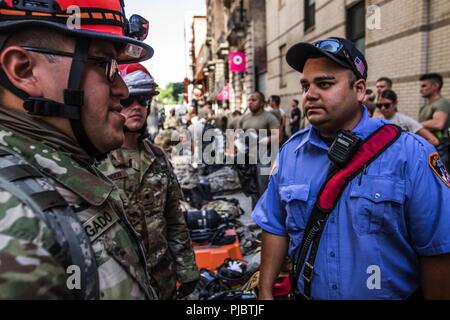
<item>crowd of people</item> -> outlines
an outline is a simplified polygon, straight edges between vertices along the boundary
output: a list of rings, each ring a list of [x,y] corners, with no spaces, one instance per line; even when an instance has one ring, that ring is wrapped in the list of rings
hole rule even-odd
[[[408,116],[398,111],[399,107],[401,110],[401,104],[396,93],[393,89],[393,82],[390,78],[384,77],[379,78],[376,82],[376,93],[370,89],[366,89],[366,95],[364,102],[368,109],[371,116],[383,118],[399,126],[405,130],[420,135],[437,148],[441,158],[447,167],[450,165],[449,160],[449,155],[450,145],[449,140],[450,118],[450,102],[443,97],[441,93],[444,84],[442,75],[434,72],[429,74],[425,74],[420,77],[420,96],[425,99],[425,103],[420,109],[416,119]]]
[[[386,119],[407,131],[420,135],[437,148],[443,161],[448,165],[450,117],[450,102],[443,97],[441,93],[444,84],[442,75],[435,73],[431,73],[420,76],[420,94],[426,103],[421,107],[415,119],[398,111],[403,108],[397,94],[393,89],[394,82],[389,77],[381,77],[376,82],[375,91],[367,87],[363,103],[371,117]],[[197,107],[191,107],[186,122],[190,124],[196,123],[198,119],[203,119],[203,123],[209,122],[221,130],[229,129],[234,130],[240,129],[247,130],[274,129],[278,130],[278,143],[283,144],[290,137],[300,130],[305,128],[309,124],[308,119],[300,106],[299,100],[295,99],[291,100],[291,108],[282,108],[280,95],[272,95],[266,100],[263,92],[255,92],[248,97],[248,105],[243,114],[240,110],[231,111],[222,107],[222,102],[217,104],[217,110],[213,110],[213,102],[208,101],[197,111]],[[169,117],[164,124],[165,129],[175,129],[181,125],[179,116],[175,116],[175,109],[171,109]]]
[[[183,126],[187,127],[195,145],[202,140],[205,127],[220,129],[224,134],[228,128],[227,135],[232,144],[236,137],[231,130],[235,131],[241,129],[245,131],[254,130],[258,133],[264,130],[270,132],[268,140],[263,140],[267,145],[276,144],[281,146],[299,131],[308,127],[309,123],[308,118],[300,106],[299,100],[293,98],[290,108],[281,108],[281,99],[279,95],[271,95],[266,99],[264,93],[258,91],[251,94],[248,98],[248,105],[242,112],[238,110],[230,111],[228,107],[224,108],[222,101],[216,103],[209,101],[194,107],[190,107],[183,122],[172,108],[164,124],[164,129],[170,129],[175,130]],[[443,77],[436,73],[420,76],[420,93],[426,102],[420,109],[417,119],[400,112],[401,104],[396,93],[393,89],[393,81],[387,77],[382,77],[377,80],[375,91],[367,88],[362,104],[367,108],[370,117],[385,119],[397,125],[404,130],[417,134],[425,139],[438,150],[440,156],[445,166],[449,166],[450,139],[449,141],[450,103],[441,94],[443,83]],[[267,187],[269,176],[261,174],[258,168],[255,174],[259,191],[255,195],[258,199]],[[265,165],[258,163],[257,168]]]

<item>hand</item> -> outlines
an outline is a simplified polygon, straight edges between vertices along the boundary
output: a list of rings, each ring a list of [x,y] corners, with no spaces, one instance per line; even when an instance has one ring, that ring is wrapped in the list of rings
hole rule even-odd
[[[188,282],[186,283],[182,283],[179,289],[178,288],[178,293],[181,299],[191,294],[195,289],[197,285],[198,281],[199,280],[195,280],[195,281]]]

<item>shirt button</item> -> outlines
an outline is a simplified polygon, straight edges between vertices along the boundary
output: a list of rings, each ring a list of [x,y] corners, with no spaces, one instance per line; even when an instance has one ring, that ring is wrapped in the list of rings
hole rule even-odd
[[[333,284],[332,287],[333,290],[337,290],[338,288],[336,284]]]
[[[331,253],[330,251],[330,256],[334,258],[335,257],[335,253],[332,251]]]
[[[376,193],[375,196],[376,200],[377,199],[381,198],[381,194],[380,193]]]

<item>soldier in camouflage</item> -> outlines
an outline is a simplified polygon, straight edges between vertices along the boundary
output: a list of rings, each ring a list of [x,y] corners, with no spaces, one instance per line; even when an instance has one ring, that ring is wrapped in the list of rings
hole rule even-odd
[[[150,274],[155,281],[160,299],[176,299],[177,280],[181,286],[178,291],[178,297],[185,297],[193,291],[199,278],[199,273],[196,265],[188,229],[183,214],[180,209],[180,202],[182,195],[180,188],[170,163],[162,150],[145,138],[146,130],[146,119],[149,112],[152,97],[158,93],[154,91],[156,86],[152,77],[146,68],[139,64],[132,64],[121,67],[121,74],[129,87],[130,97],[121,103],[125,107],[124,113],[127,117],[125,125],[125,141],[121,149],[113,151],[105,162],[100,165],[101,170],[123,190],[126,213],[131,223],[142,237],[146,251],[146,256]]]
[[[28,179],[26,184],[17,184],[24,192],[34,183],[35,188],[49,191],[56,190],[75,218],[70,225],[52,225],[47,223],[33,206],[21,200],[20,194],[0,188],[0,299],[75,299],[74,288],[68,285],[71,263],[60,257],[69,256],[67,247],[60,246],[56,240],[65,235],[85,237],[88,244],[81,249],[87,263],[95,270],[94,286],[99,290],[89,297],[104,299],[149,299],[156,298],[146,267],[142,243],[126,217],[118,189],[93,164],[111,150],[121,146],[124,139],[123,126],[125,119],[121,114],[120,100],[128,97],[128,89],[116,70],[118,61],[142,61],[152,57],[153,49],[136,38],[145,34],[144,22],[140,28],[130,28],[124,14],[122,0],[89,1],[85,0],[36,2],[30,7],[19,1],[6,0],[0,3],[0,128],[1,176],[9,177],[9,181]],[[83,12],[102,12],[89,20],[80,19],[80,28],[69,28],[69,15],[65,12],[72,3],[80,6]],[[41,193],[31,203],[45,204],[49,197]],[[125,35],[125,30],[140,29],[138,33]],[[76,242],[74,238],[66,238],[66,243]],[[135,16],[134,21],[146,22],[142,18]],[[48,202],[48,206],[62,205]]]

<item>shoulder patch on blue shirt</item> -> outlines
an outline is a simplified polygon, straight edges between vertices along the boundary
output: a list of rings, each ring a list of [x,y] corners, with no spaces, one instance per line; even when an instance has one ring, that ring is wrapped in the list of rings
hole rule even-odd
[[[437,152],[433,153],[429,156],[429,165],[436,175],[443,181],[446,186],[450,188],[450,176],[445,167]]]

